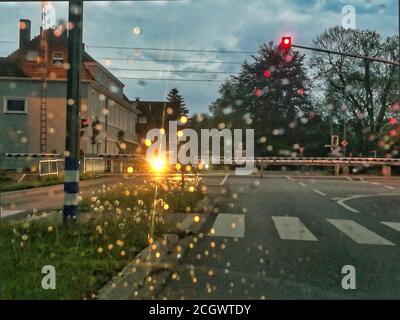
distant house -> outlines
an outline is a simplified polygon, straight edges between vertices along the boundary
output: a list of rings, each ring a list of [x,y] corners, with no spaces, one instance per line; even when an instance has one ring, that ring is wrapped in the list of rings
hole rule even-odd
[[[46,55],[42,54],[41,35],[31,39],[31,24],[29,20],[20,20],[19,49],[5,58],[0,58],[0,127],[2,131],[0,142],[0,153],[22,152],[27,153],[38,153],[42,151],[60,153],[65,151],[66,102],[68,59],[67,31],[61,27],[45,30],[44,38],[47,45]],[[136,127],[139,111],[123,93],[124,84],[88,54],[84,51],[82,64],[81,107],[81,114],[82,122],[88,126],[81,131],[81,150],[86,154],[99,154],[134,153],[137,147],[138,141],[136,133]],[[47,87],[43,95],[43,79],[46,79]],[[47,62],[45,69],[43,60]],[[41,59],[44,55],[48,59]],[[45,108],[40,107],[44,104]]]
[[[135,99],[137,100],[130,103],[139,110],[140,114],[138,117],[137,130],[138,138],[142,145],[146,137],[148,131],[155,128],[160,128],[165,127],[166,130],[168,130],[168,124],[166,120],[166,112],[168,108],[169,104],[167,101],[142,101],[138,98]]]

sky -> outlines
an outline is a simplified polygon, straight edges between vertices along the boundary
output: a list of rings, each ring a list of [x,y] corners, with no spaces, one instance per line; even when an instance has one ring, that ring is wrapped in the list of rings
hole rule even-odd
[[[273,41],[279,42],[282,35],[292,35],[294,43],[301,45],[311,45],[313,39],[325,30],[336,25],[340,25],[342,20],[342,8],[347,5],[352,5],[356,10],[357,28],[375,30],[384,36],[398,34],[398,0],[202,0],[176,0],[154,1],[100,1],[86,2],[84,6],[84,39],[86,51],[104,65],[125,84],[125,93],[131,100],[138,96],[142,100],[163,101],[171,88],[178,88],[184,98],[191,114],[209,111],[208,107],[218,96],[218,89],[222,81],[240,70],[240,63],[246,60],[251,60],[250,52],[255,52],[261,43]],[[19,19],[30,19],[32,23],[32,37],[39,33],[41,10],[39,2],[0,2],[0,56],[5,56],[17,48]],[[68,12],[68,2],[53,2],[54,9],[50,16],[52,21],[67,20]],[[183,79],[186,81],[167,80],[160,81],[140,80],[124,78]],[[202,50],[202,52],[184,51],[171,51],[166,49]],[[233,51],[246,53],[203,52],[208,51]],[[188,80],[218,80],[210,82],[187,81]],[[128,49],[105,48],[103,47],[128,47]],[[177,60],[181,62],[156,61],[154,60]],[[214,63],[199,63],[194,61],[205,61]],[[195,73],[180,72],[175,71],[195,71]],[[146,50],[142,48],[153,48],[158,50]],[[141,70],[118,70],[114,69],[137,69]]]

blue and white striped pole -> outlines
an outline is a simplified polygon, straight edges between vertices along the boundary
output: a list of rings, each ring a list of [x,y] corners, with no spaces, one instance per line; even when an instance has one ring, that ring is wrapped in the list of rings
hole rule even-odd
[[[80,105],[81,99],[80,94],[82,58],[83,52],[82,36],[83,10],[83,0],[69,0],[68,56],[69,67],[68,71],[67,92],[66,131],[66,150],[64,182],[64,200],[63,217],[65,222],[69,219],[77,219],[78,215],[79,176],[80,144],[80,132],[81,128],[80,113]]]
[[[79,159],[73,159],[69,157],[65,159],[64,184],[64,211],[63,209],[64,216],[64,220],[71,218],[77,218],[78,212],[78,206],[79,184]]]

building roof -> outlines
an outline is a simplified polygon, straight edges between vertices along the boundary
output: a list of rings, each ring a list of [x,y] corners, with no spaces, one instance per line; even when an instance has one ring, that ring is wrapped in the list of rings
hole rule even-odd
[[[0,78],[14,78],[41,79],[43,76],[43,65],[40,61],[41,54],[41,35],[39,34],[30,40],[25,42],[22,47],[17,49],[8,56],[0,59]],[[126,107],[138,113],[138,110],[130,102],[123,92],[124,84],[108,70],[92,57],[83,49],[82,80],[91,81],[97,84]],[[52,80],[66,80],[68,72],[68,38],[67,31],[59,28],[45,30],[45,35],[47,42],[48,61],[46,66],[47,76],[46,78]],[[56,65],[53,62],[53,52],[62,52],[64,55],[64,64]],[[120,92],[117,93],[109,88],[111,83],[120,88]]]
[[[7,58],[1,58],[0,56],[0,77],[27,77],[27,75],[21,70],[16,62],[11,60]]]
[[[41,48],[40,45],[41,36],[39,34],[28,42],[21,48],[19,48],[13,52],[8,56],[4,58],[0,58],[0,77],[38,78],[42,77],[41,66],[37,60],[40,55]],[[67,59],[68,47],[68,37],[66,31],[59,33],[54,32],[57,29],[49,29],[44,32],[47,38],[49,56],[48,59],[52,60],[51,53],[54,51],[60,51],[64,53],[66,59]],[[54,67],[51,63],[48,63],[47,78],[54,79],[67,79],[67,68]],[[82,78],[86,80],[94,80],[85,66],[82,71]],[[88,53],[84,51],[83,56],[83,62],[92,62],[99,63],[91,57]]]

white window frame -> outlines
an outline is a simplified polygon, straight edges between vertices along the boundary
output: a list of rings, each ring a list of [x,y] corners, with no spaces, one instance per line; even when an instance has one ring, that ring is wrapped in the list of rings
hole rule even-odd
[[[20,97],[6,96],[4,97],[3,106],[3,112],[6,114],[27,114],[28,112],[28,98],[26,97]],[[23,100],[24,102],[24,111],[14,111],[8,110],[8,100]]]
[[[52,64],[55,65],[63,65],[65,60],[65,53],[62,51],[53,51],[52,56]],[[58,57],[54,57],[58,54],[61,55]],[[56,61],[57,63],[54,62]]]

